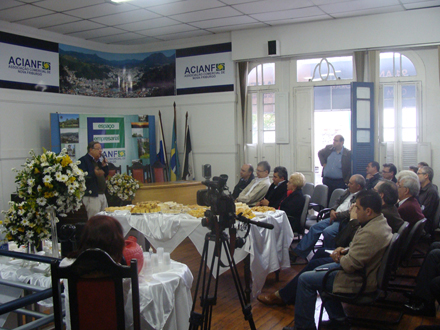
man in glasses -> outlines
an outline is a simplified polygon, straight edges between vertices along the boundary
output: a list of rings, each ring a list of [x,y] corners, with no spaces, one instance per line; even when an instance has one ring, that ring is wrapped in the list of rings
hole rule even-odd
[[[106,182],[106,178],[109,172],[107,160],[102,155],[102,148],[100,142],[93,141],[88,144],[88,153],[79,159],[80,163],[79,168],[88,173],[85,177],[86,181],[86,191],[83,198],[83,202],[87,211],[88,220],[89,219],[100,211],[104,211],[108,204],[105,196]]]
[[[271,184],[269,179],[270,167],[269,163],[266,161],[262,161],[257,164],[257,177],[252,180],[247,186],[239,195],[236,201],[244,203],[251,207],[255,206],[260,200],[264,198]]]
[[[383,164],[382,177],[395,183],[397,183],[396,174],[397,174],[397,170],[396,166],[392,163],[385,163],[387,164]]]
[[[439,196],[438,192],[437,187],[432,184],[434,173],[432,168],[428,166],[423,166],[418,169],[417,175],[420,182],[419,202],[421,206],[423,214],[424,214],[427,220],[425,227],[425,231],[430,234],[433,234],[433,224],[436,211],[439,204]]]

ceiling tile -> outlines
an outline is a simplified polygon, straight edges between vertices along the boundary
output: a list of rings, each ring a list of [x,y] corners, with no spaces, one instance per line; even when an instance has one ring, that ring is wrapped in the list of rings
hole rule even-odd
[[[161,41],[155,38],[149,37],[143,37],[139,39],[122,40],[122,41],[115,42],[112,44],[121,45],[138,45],[145,44],[153,42],[156,42]]]
[[[253,3],[261,1],[262,0],[219,0],[223,3],[230,5],[240,4],[245,3]]]
[[[127,24],[119,25],[117,27],[125,30],[134,31],[139,31],[156,28],[174,25],[179,24],[181,23],[177,21],[169,18],[163,17],[155,19],[154,19],[136,22]]]
[[[311,0],[315,5],[319,6],[327,4],[341,3],[343,2],[354,1],[352,0]]]
[[[149,10],[165,16],[175,15],[194,11],[198,11],[213,8],[225,6],[224,4],[218,1],[214,0],[190,0],[184,1],[159,6],[149,7]]]
[[[67,11],[66,13],[70,15],[75,16],[86,19],[100,17],[124,12],[133,10],[134,6],[120,5],[116,5],[108,3],[102,3],[92,6]]]
[[[373,8],[360,10],[356,10],[348,12],[347,11],[339,13],[332,13],[331,15],[335,18],[351,17],[358,16],[363,16],[368,15],[379,14],[389,12],[394,12],[401,11],[405,10],[399,5],[397,6],[392,6],[381,8]]]
[[[310,7],[314,4],[309,0],[274,0],[270,1],[266,0],[264,1],[260,1],[251,3],[236,5],[232,7],[240,11],[245,14],[265,13],[269,11],[278,11],[294,9],[299,8]]]
[[[27,19],[40,16],[52,14],[55,12],[45,9],[36,7],[30,4],[2,10],[0,10],[0,19],[11,22]]]
[[[59,13],[55,14],[47,15],[20,21],[17,23],[21,24],[34,27],[37,28],[42,28],[50,26],[58,25],[72,22],[79,21],[79,19],[78,18],[63,14]]]
[[[223,27],[231,25],[247,24],[254,23],[258,23],[256,20],[248,16],[243,15],[241,16],[232,17],[226,18],[222,18],[197,22],[191,23],[191,25],[204,29],[208,29],[216,27]]]
[[[72,33],[68,36],[72,36],[85,39],[97,38],[99,37],[108,36],[125,33],[126,31],[119,29],[111,27],[107,27],[103,28]]]
[[[186,24],[179,24],[177,25],[170,26],[159,28],[151,29],[143,31],[138,31],[138,33],[148,36],[162,36],[168,34],[191,31],[193,30],[197,30],[197,28]]]
[[[133,0],[135,1],[130,1],[130,4],[142,8],[149,8],[149,7],[162,5],[174,3],[179,2],[183,2],[187,0],[147,0],[149,1],[141,0]]]
[[[70,1],[62,0],[44,0],[34,4],[36,5],[44,8],[49,9],[60,12],[79,8],[86,7],[103,3],[105,1],[103,0],[68,0]]]
[[[440,0],[436,0],[428,1],[424,0],[426,1],[414,2],[408,3],[410,2],[405,3],[405,1],[402,1],[405,9],[416,9],[425,8],[429,7],[440,6]]]
[[[97,23],[85,20],[81,21],[75,22],[54,26],[46,28],[48,30],[59,33],[64,34],[72,33],[77,32],[96,29],[106,27],[102,25]]]
[[[254,23],[243,24],[224,26],[211,28],[207,28],[208,31],[216,33],[222,33],[236,30],[247,29],[258,28],[265,27],[269,26],[267,24],[259,22]]]
[[[320,6],[321,9],[327,13],[331,14],[336,13],[349,12],[366,9],[391,6],[395,5],[399,5],[399,0],[358,0],[356,1],[345,2],[339,3],[329,4]]]
[[[188,13],[177,15],[169,16],[172,18],[184,23],[220,18],[224,17],[239,16],[243,14],[230,7],[221,7],[217,8]]]
[[[272,26],[284,25],[289,24],[299,23],[303,22],[327,20],[334,19],[334,18],[326,14],[322,14],[324,15],[320,15],[311,17],[304,17],[300,18],[288,19],[276,20],[266,21],[266,23]]]
[[[3,0],[1,1],[0,2],[0,10],[14,7],[21,6],[24,4],[19,2],[18,2],[14,0]]]
[[[123,34],[115,35],[96,38],[92,38],[89,40],[106,43],[119,42],[126,40],[138,39],[140,37],[144,37],[139,35],[135,33],[125,33]]]
[[[164,41],[169,40],[173,40],[185,38],[197,37],[207,35],[212,35],[213,33],[207,31],[201,30],[197,30],[195,31],[185,32],[174,34],[169,34],[162,36],[161,36],[157,38]]]
[[[319,16],[324,14],[319,8],[315,7],[311,7],[307,8],[297,9],[282,11],[272,12],[249,15],[252,17],[260,21],[271,21],[276,20],[287,19],[307,17]]]
[[[151,12],[144,9],[137,9],[132,11],[100,17],[92,19],[91,20],[102,24],[109,25],[118,25],[123,24],[155,18],[160,17],[160,15]]]

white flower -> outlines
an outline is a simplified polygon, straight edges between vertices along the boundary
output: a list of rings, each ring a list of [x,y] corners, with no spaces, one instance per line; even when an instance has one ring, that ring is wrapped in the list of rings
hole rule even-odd
[[[43,178],[43,182],[45,183],[49,183],[53,180],[52,179],[49,175],[45,175]]]
[[[41,198],[37,198],[36,202],[41,206],[44,206],[46,203],[47,202],[45,198],[43,197],[39,197]]]
[[[57,172],[55,175],[55,179],[60,182],[64,182],[62,180],[62,174],[61,172]]]
[[[68,180],[68,176],[64,174],[61,176],[61,181],[64,182],[66,182]]]
[[[75,193],[75,189],[76,190],[74,186],[72,185],[71,184],[68,188],[68,192],[71,194]]]

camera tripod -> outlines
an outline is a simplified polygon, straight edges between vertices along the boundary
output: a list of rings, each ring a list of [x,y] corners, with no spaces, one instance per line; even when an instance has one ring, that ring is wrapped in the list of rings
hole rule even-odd
[[[215,222],[214,228],[210,232],[206,234],[201,260],[192,309],[191,312],[189,330],[198,330],[196,329],[206,330],[211,328],[211,324],[213,307],[217,302],[217,293],[218,289],[219,273],[221,263],[222,249],[225,252],[232,275],[244,317],[249,323],[251,330],[256,330],[252,314],[252,308],[250,303],[246,304],[244,289],[241,284],[238,272],[234,258],[231,252],[231,246],[228,240],[228,237],[221,225],[223,221]],[[195,310],[200,282],[202,280],[201,296],[200,296],[202,312],[198,314]],[[210,294],[212,275],[215,264],[215,257],[218,257],[218,261],[213,292]],[[274,227],[271,224],[259,223],[243,218],[247,220],[240,220],[241,216],[238,220],[248,223],[248,225],[253,224],[271,229]],[[208,263],[208,256],[209,242],[214,241],[214,251],[210,263],[209,270],[207,269]]]

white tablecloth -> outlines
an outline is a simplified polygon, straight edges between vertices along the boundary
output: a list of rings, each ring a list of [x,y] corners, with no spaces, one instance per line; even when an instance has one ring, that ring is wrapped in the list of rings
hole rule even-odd
[[[235,251],[234,256],[236,263],[241,262],[250,252],[251,258],[251,267],[253,285],[252,290],[254,298],[261,290],[268,274],[277,270],[290,267],[290,262],[288,250],[293,238],[293,233],[287,217],[284,211],[277,210],[272,212],[258,213],[254,220],[273,224],[275,229],[271,230],[252,225],[249,237],[244,247]],[[126,210],[108,214],[120,221],[126,235],[131,228],[135,228],[147,238],[153,247],[163,247],[165,252],[171,252],[188,236],[201,254],[208,229],[202,226],[200,219],[196,218],[184,213],[178,214],[168,214],[156,213],[140,215],[132,215]],[[211,260],[213,247],[210,247],[208,260]],[[220,274],[228,270],[230,268],[221,268]],[[244,236],[243,232],[238,231],[238,236]],[[222,261],[227,264],[225,255]]]

